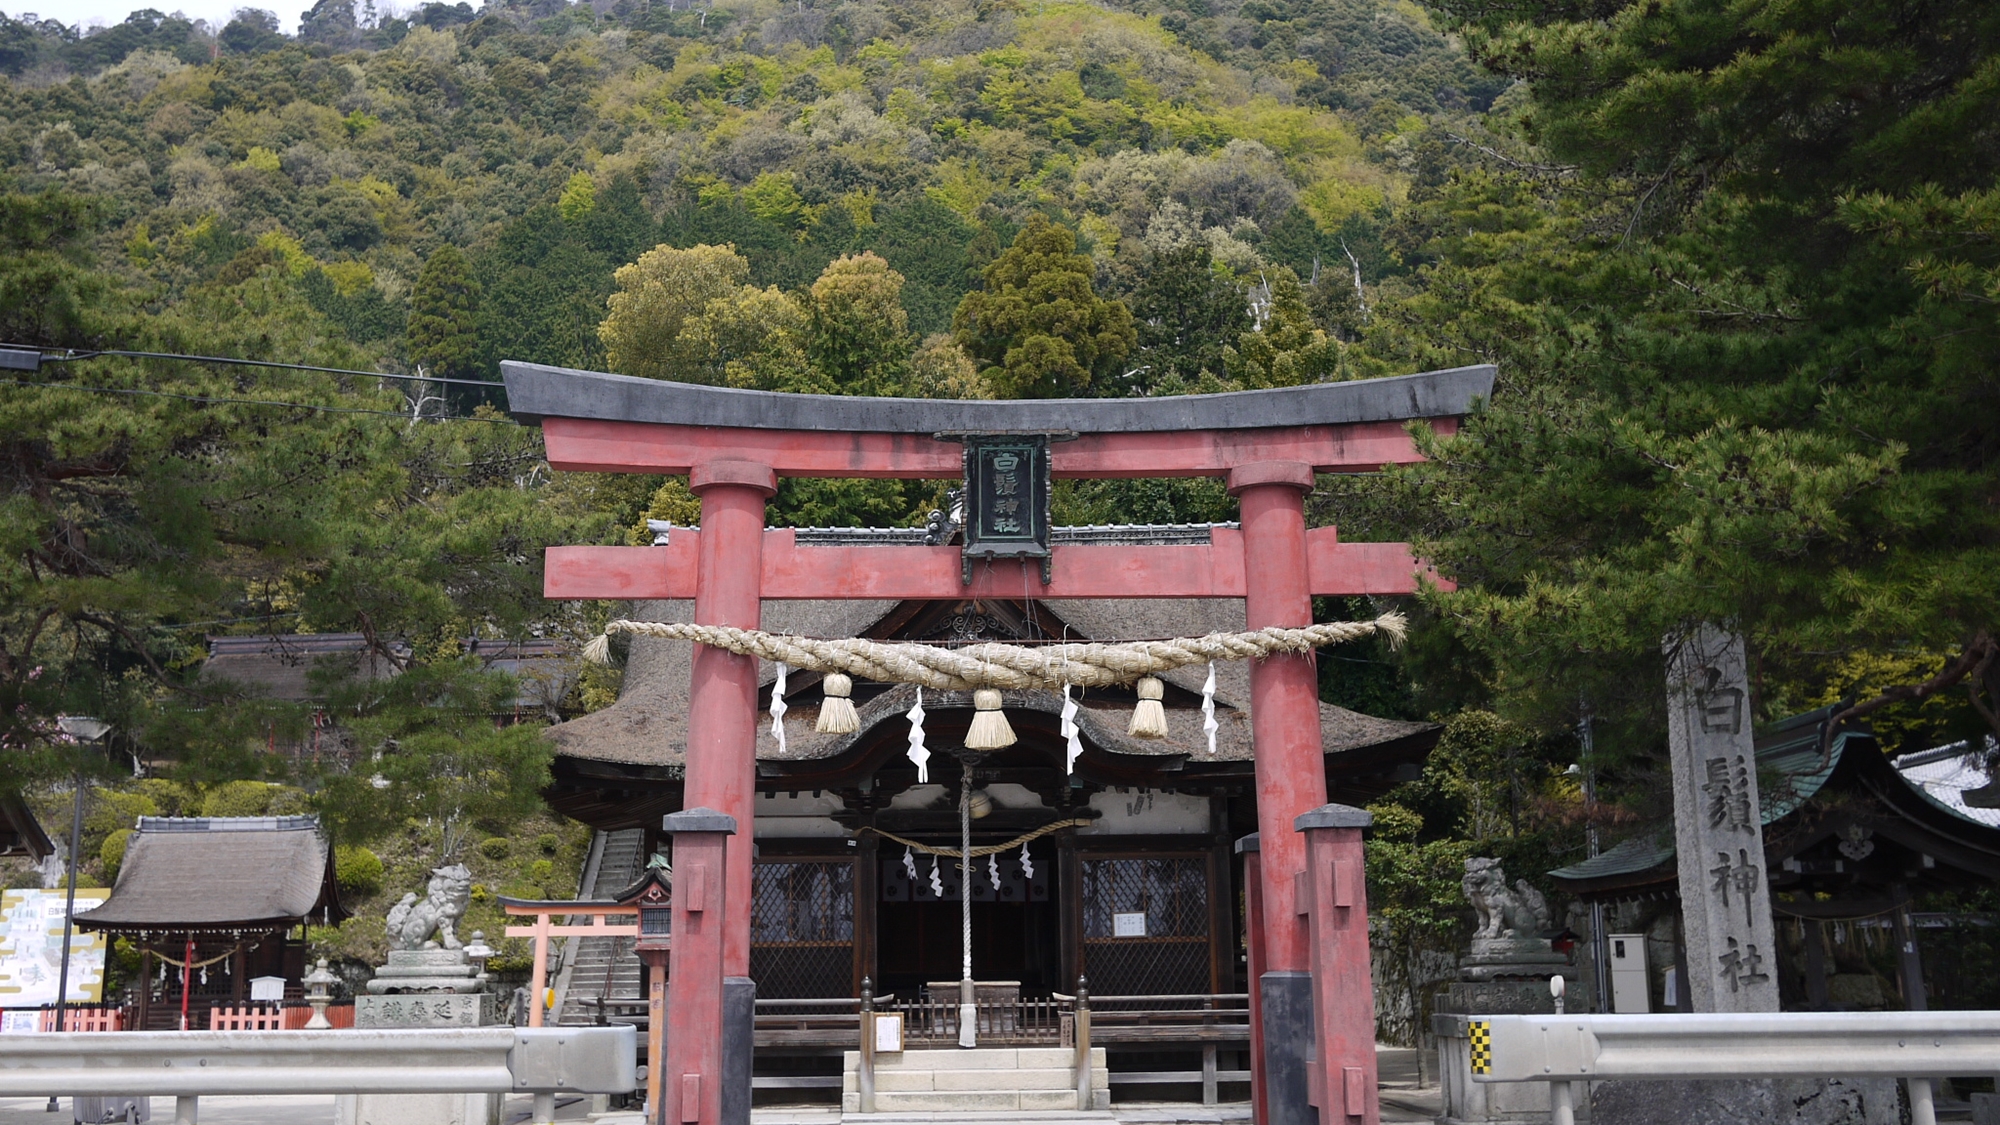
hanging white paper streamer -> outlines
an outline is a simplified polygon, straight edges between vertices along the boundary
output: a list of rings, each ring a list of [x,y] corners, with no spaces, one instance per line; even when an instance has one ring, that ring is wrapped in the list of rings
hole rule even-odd
[[[942,899],[944,892],[943,882],[941,878],[939,858],[933,854],[933,864],[930,874],[930,884],[934,897]]]
[[[1021,847],[1020,860],[1024,881],[1031,881],[1034,877],[1034,868],[1027,845],[1024,841]]]
[[[786,753],[786,738],[782,719],[788,708],[784,698],[786,690],[788,667],[782,662],[777,665],[777,675],[773,688],[770,708],[772,733],[780,755]]]
[[[199,977],[200,983],[205,987],[208,983],[208,972],[206,967],[202,967],[199,971]]]
[[[928,782],[927,764],[931,755],[925,746],[925,736],[922,724],[925,714],[922,702],[922,688],[918,686],[915,702],[907,714],[911,726],[908,738],[908,758],[917,766],[919,784]]]
[[[909,879],[914,883],[919,877],[912,849],[906,847],[906,852],[903,858],[903,865]]]
[[[1076,762],[1083,751],[1079,736],[1079,729],[1074,720],[1079,707],[1071,695],[1072,685],[1064,683],[1063,692],[1064,703],[1060,716],[1060,735],[1067,740],[1067,752],[1066,773],[1073,775]]]
[[[997,860],[997,854],[989,854],[988,872],[991,885],[996,893],[1001,889],[1001,878]]]
[[[1208,664],[1207,676],[1203,685],[1201,709],[1203,716],[1203,729],[1206,735],[1208,753],[1212,755],[1216,753],[1216,738],[1219,726],[1215,716],[1214,696],[1216,688],[1216,674],[1214,662]]]

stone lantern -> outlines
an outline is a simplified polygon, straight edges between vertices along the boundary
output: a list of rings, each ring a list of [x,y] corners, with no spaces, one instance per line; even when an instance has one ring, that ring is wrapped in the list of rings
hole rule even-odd
[[[331,1029],[332,1025],[327,1018],[326,1011],[331,998],[331,988],[341,979],[329,970],[327,960],[322,958],[317,961],[317,967],[302,980],[307,992],[307,998],[313,1010],[313,1014],[305,1025],[308,1030]]]

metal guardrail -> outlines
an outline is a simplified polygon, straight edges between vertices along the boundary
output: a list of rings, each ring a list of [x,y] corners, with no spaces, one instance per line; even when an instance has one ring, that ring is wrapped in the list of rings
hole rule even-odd
[[[1568,1125],[1573,1082],[1616,1079],[1687,1080],[1766,1078],[1889,1078],[1908,1082],[1913,1125],[1934,1125],[1932,1078],[2000,1074],[2000,1011],[1934,1012],[1615,1015],[1522,1015],[1449,1017],[1462,1022],[1469,1042],[1472,1076],[1476,1083],[1550,1081],[1555,1123]]]
[[[387,1030],[70,1033],[9,1036],[0,1055],[0,1097],[44,1096],[177,1097],[176,1121],[194,1121],[195,1099],[202,1095],[465,1093],[534,1093],[536,1123],[552,1120],[555,1093],[624,1093],[636,1088],[635,1033],[632,1027],[532,1028],[477,1028]]]

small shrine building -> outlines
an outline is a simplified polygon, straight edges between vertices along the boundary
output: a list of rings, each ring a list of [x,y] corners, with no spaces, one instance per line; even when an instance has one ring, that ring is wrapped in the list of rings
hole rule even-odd
[[[1899,764],[1933,765],[1937,755],[1913,755],[1892,763],[1866,725],[1845,723],[1821,741],[1831,708],[1778,722],[1756,739],[1762,819],[1766,859],[1765,884],[1777,924],[1780,997],[1784,1010],[1955,1009],[1992,1007],[1997,1000],[1990,972],[1963,957],[1968,948],[1990,949],[1993,914],[1926,908],[1926,898],[1954,902],[1966,892],[1990,891],[2000,879],[2000,830],[1987,810],[1967,809],[1955,790],[1939,795]],[[1676,853],[1670,827],[1662,836],[1639,835],[1582,862],[1548,872],[1556,887],[1585,902],[1604,905],[1610,931],[1643,934],[1648,1011],[1676,1010],[1681,1005],[1666,987],[1667,975],[1689,973],[1677,932],[1679,895]],[[1950,936],[1967,928],[1978,938],[1969,945]],[[1615,993],[1618,957],[1610,954]],[[1620,1004],[1619,1010],[1638,1010],[1635,1000]]]
[[[306,960],[303,926],[336,924],[350,916],[338,899],[333,853],[315,815],[229,818],[139,817],[108,902],[75,917],[78,928],[130,939],[141,951],[140,985],[129,1025],[132,1030],[169,1030],[179,1028],[184,999],[190,1029],[206,1028],[211,1007],[240,1004],[250,999],[252,978],[281,977],[285,1000],[301,999]]]

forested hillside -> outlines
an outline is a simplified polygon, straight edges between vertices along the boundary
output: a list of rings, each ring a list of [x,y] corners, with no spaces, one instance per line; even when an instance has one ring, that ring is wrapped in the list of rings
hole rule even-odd
[[[1366,285],[1402,267],[1380,236],[1407,183],[1412,139],[1440,114],[1482,109],[1505,83],[1473,66],[1413,5],[1354,0],[1147,7],[1009,3],[681,4],[424,6],[407,17],[370,22],[344,0],[326,0],[291,41],[246,12],[211,40],[186,22],[147,12],[89,35],[10,21],[1,32],[0,151],[17,191],[59,187],[109,204],[97,248],[160,307],[276,269],[334,331],[394,370],[424,359],[438,329],[410,319],[444,285],[476,289],[476,337],[430,358],[453,374],[490,375],[501,357],[604,367],[603,317],[615,270],[656,245],[733,244],[749,263],[748,284],[802,293],[836,257],[872,250],[898,272],[912,340],[949,330],[959,301],[1032,214],[1074,230],[1098,292],[1147,312],[1230,296],[1204,339],[1149,332],[1110,384],[1070,389],[1123,394],[1165,379],[1260,381],[1219,361],[1251,325],[1234,290],[1272,281],[1272,265],[1329,282],[1320,322],[1339,333],[1355,302],[1355,261]],[[1147,264],[1165,254],[1201,261],[1213,284],[1143,286]],[[447,245],[465,254],[463,270],[424,269]],[[1340,363],[1330,350],[1308,361],[1323,378]]]

